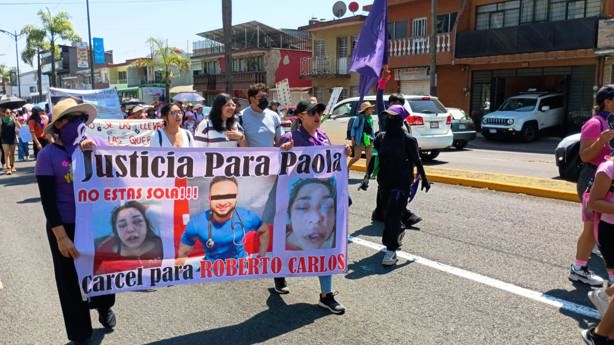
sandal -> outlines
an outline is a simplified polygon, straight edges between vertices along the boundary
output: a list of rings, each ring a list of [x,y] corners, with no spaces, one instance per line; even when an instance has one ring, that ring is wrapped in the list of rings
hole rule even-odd
[[[11,169],[9,168],[6,169],[6,174],[9,175],[13,174],[12,173]]]
[[[11,168],[11,172],[14,173],[16,172],[16,168],[14,166]]]

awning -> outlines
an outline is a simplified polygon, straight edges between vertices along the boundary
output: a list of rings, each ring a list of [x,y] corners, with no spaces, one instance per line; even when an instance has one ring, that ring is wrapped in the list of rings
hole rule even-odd
[[[193,85],[184,85],[180,86],[177,86],[170,88],[169,92],[172,93],[192,92],[195,92],[194,88],[193,90]]]

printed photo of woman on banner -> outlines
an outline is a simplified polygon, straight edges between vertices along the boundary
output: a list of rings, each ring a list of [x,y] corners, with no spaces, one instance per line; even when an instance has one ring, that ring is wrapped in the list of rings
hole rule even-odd
[[[286,238],[286,250],[330,249],[335,247],[337,197],[335,177],[323,179],[315,178],[292,179],[290,183],[287,213]]]
[[[160,266],[163,258],[163,246],[158,230],[155,230],[150,219],[153,215],[151,212],[148,216],[146,206],[137,201],[129,201],[117,207],[112,210],[110,222],[111,234],[101,238],[96,239],[96,248],[94,262],[94,275],[131,270],[141,267],[147,268]]]

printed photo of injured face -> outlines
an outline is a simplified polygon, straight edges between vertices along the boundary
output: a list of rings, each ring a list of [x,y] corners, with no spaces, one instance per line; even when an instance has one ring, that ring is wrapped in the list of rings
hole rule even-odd
[[[290,192],[288,202],[286,233],[286,250],[330,249],[335,247],[335,240],[337,199],[335,182],[334,178],[321,179],[315,178],[293,180],[290,185]]]

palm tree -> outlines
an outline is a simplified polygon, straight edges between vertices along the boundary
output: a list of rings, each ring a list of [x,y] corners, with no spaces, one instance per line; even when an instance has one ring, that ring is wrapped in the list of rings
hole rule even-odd
[[[43,52],[50,51],[50,44],[48,40],[46,40],[46,33],[44,30],[33,25],[26,25],[21,31],[21,33],[26,35],[26,46],[22,52],[21,57],[23,61],[31,66],[33,66],[35,55],[37,59],[37,85],[39,96],[42,94],[42,73],[40,55]],[[57,58],[59,54],[56,53]]]
[[[226,93],[232,94],[232,0],[222,0],[223,29],[224,50],[225,70],[225,75]]]
[[[176,48],[169,47],[167,42],[168,41],[151,37],[146,41],[152,48],[150,59],[143,59],[138,61],[137,64],[140,67],[150,67],[153,69],[162,69],[162,76],[165,86],[165,95],[167,101],[169,98],[170,88],[171,82],[175,77],[172,69],[175,68],[180,71],[188,70],[190,66],[190,59],[181,55],[179,50]]]
[[[62,11],[54,15],[47,7],[46,11],[39,10],[37,14],[41,18],[42,24],[42,28],[45,32],[46,36],[49,41],[50,46],[51,64],[51,78],[50,83],[54,88],[56,85],[56,75],[55,66],[56,52],[58,40],[67,40],[73,42],[78,42],[82,40],[74,31],[72,23],[70,21],[70,15],[66,12]]]
[[[6,95],[6,83],[10,81],[11,71],[4,64],[0,64],[0,81],[2,84],[2,90],[4,95]]]

